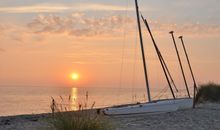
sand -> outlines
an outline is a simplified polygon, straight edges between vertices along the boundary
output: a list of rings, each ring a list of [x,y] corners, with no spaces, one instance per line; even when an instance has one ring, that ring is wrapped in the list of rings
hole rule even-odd
[[[117,126],[117,130],[220,130],[220,103],[208,103],[204,104],[201,104],[196,107],[196,109],[192,109],[188,110],[180,111],[170,113],[150,114],[152,115],[146,114],[128,116],[125,116],[109,117],[112,122]],[[49,124],[47,121],[48,114],[40,114],[38,115],[28,115],[16,116],[4,117],[0,117],[0,130],[45,130],[49,128]]]

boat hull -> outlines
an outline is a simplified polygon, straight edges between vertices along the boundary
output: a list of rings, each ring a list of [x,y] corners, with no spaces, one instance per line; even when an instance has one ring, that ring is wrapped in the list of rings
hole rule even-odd
[[[193,104],[193,100],[190,98],[184,98],[180,99],[160,100],[148,103],[136,104],[132,104],[128,105],[118,106],[106,108],[103,111],[104,114],[107,115],[127,115],[134,114],[151,113],[158,113],[167,112],[171,112],[184,109],[188,109],[192,108]]]

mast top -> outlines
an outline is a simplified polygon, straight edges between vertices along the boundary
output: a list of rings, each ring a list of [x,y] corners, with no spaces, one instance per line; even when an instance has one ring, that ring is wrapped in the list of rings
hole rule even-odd
[[[173,31],[168,32],[171,34],[172,34],[175,32]]]
[[[184,38],[182,37],[184,36],[179,36],[180,39]]]

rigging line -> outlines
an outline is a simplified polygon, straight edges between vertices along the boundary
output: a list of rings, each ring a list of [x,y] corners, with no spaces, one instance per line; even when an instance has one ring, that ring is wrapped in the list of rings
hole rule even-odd
[[[161,97],[166,97],[164,96],[167,92],[168,90],[168,87],[166,87],[166,89],[164,91],[158,98],[161,99]]]
[[[134,55],[134,63],[133,68],[133,72],[132,76],[133,74],[132,79],[132,96],[134,96],[134,88],[136,80],[135,75],[136,77],[135,73],[136,75],[136,71],[137,57],[137,32],[138,28],[136,25],[135,36],[135,42]],[[136,90],[135,93],[136,95]]]
[[[122,55],[121,60],[122,58],[120,69],[119,82],[119,86],[117,94],[117,102],[120,95],[119,92],[122,86],[122,78],[123,68],[125,60],[125,49],[126,35],[126,24],[123,25],[123,29],[124,33],[123,31],[123,36],[122,51]],[[126,17],[124,17],[124,22],[125,24],[126,20],[128,13],[128,0],[126,2],[126,7],[124,11],[126,12],[124,14]]]
[[[167,86],[163,88],[158,94],[153,97],[153,99],[159,98],[163,96],[166,91],[167,93],[168,87]]]
[[[175,83],[171,75],[166,63],[158,47],[157,47],[159,55],[160,55],[162,61],[167,72],[172,84],[173,84],[174,87],[177,93],[179,90],[177,88]]]
[[[150,28],[146,19],[141,15],[143,22],[144,22],[147,29],[151,37],[153,44],[155,48],[160,62],[164,73],[168,84],[170,88],[173,98],[175,99],[175,95],[173,91],[173,89],[170,82],[169,78],[166,71],[165,67],[161,58],[161,54],[160,54],[157,46],[153,36],[151,32]]]

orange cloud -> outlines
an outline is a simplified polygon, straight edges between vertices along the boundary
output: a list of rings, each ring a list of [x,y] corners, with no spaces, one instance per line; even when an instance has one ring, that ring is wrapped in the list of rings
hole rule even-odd
[[[164,23],[157,21],[150,21],[150,26],[151,26],[153,31],[160,34],[162,33],[166,33],[172,30],[178,33],[190,35],[194,36],[197,35],[208,36],[213,35],[215,36],[220,35],[220,25],[216,24],[209,24],[191,23],[176,24],[172,23]]]
[[[6,49],[0,48],[0,52],[4,52],[5,50]]]
[[[0,32],[2,32],[7,28],[5,26],[0,24]]]
[[[126,17],[118,15],[107,16],[103,17],[95,18],[90,16],[86,16],[86,14],[82,13],[77,13],[77,12],[72,14],[72,16],[65,16],[51,15],[38,15],[38,17],[34,18],[28,25],[29,28],[35,33],[54,33],[58,34],[62,33],[66,33],[71,36],[80,37],[85,36],[83,37],[102,36],[117,36],[125,31],[129,34],[133,35],[134,29],[135,31],[136,19],[133,17]],[[157,21],[149,21],[151,27],[154,32],[160,34],[169,32],[170,30],[174,30],[174,31],[182,34],[193,35],[193,36],[198,35],[208,36],[213,35],[220,35],[220,25],[214,24],[209,24],[189,23],[179,24],[169,23],[165,23]]]
[[[84,13],[80,12],[76,12],[71,15],[67,16],[52,15],[39,15],[30,22],[25,26],[19,26],[15,24],[0,24],[1,39],[6,39],[12,42],[23,42],[27,43],[32,42],[37,42],[45,40],[45,37],[49,35],[58,35],[62,36],[62,35],[71,37],[79,40],[84,39],[89,39],[94,41],[98,39],[104,39],[108,38],[119,39],[123,39],[123,33],[126,33],[126,37],[136,37],[135,33],[136,21],[135,17],[123,16],[117,15],[97,17],[88,16]],[[148,21],[151,27],[154,34],[158,34],[162,36],[172,30],[182,35],[195,36],[220,36],[220,25],[216,24],[212,24],[186,23],[182,24],[164,23],[160,21]],[[145,29],[143,26],[143,30]]]
[[[72,36],[88,36],[107,35],[105,36],[114,35],[118,33],[124,31],[122,30],[125,24],[132,24],[134,23],[134,19],[129,17],[117,16],[112,16],[96,18],[92,17],[86,17],[85,14],[75,13],[73,15],[69,17],[52,15],[38,15],[38,17],[28,24],[28,27],[36,33],[66,33]]]

